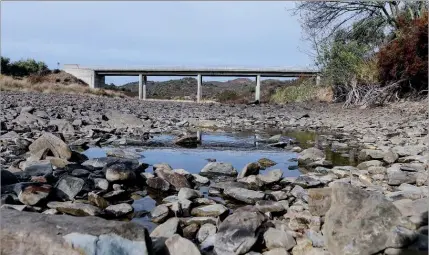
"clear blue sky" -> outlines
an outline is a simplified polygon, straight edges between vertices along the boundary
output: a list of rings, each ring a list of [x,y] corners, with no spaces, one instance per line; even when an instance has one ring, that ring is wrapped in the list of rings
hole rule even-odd
[[[219,1],[215,2],[197,1],[180,2],[112,1],[89,2],[85,1],[64,2],[60,1],[18,2],[1,2],[1,55],[16,60],[23,58],[33,58],[46,62],[50,68],[56,68],[57,63],[112,66],[141,66],[145,65],[162,66],[232,66],[255,67],[312,67],[313,63],[307,53],[311,47],[303,38],[298,16],[292,16],[290,9],[295,6],[295,2],[269,2],[265,1],[255,2],[239,2]],[[106,83],[136,81],[137,77],[107,78]]]

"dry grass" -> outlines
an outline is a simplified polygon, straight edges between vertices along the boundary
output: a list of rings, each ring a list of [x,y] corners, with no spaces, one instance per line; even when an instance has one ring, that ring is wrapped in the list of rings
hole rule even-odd
[[[19,80],[8,76],[0,75],[0,91],[19,91],[30,92],[53,93],[78,94],[89,94],[98,96],[117,97],[125,97],[127,96],[119,91],[106,90],[100,88],[92,89],[87,86],[79,84],[72,84],[66,85],[59,83],[43,82],[36,79],[30,78],[30,80],[26,79]]]
[[[311,81],[305,81],[298,85],[289,86],[282,88],[278,88],[275,93],[271,97],[271,102],[279,104],[283,104],[297,102],[317,101],[322,102],[332,102],[334,94],[332,88],[328,86],[317,86]]]

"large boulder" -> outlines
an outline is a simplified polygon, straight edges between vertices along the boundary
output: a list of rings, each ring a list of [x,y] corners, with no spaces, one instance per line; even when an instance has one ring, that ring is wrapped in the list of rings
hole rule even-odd
[[[2,219],[0,239],[2,244],[0,248],[1,254],[26,254],[30,255],[43,254],[70,254],[74,255],[85,254],[89,255],[102,254],[112,254],[112,251],[117,251],[118,254],[128,255],[143,254],[145,255],[152,254],[152,249],[151,242],[146,229],[140,225],[130,222],[110,221],[102,219],[98,217],[76,217],[64,215],[51,215],[27,212],[20,212],[15,210],[5,209],[1,209],[1,213]]]
[[[32,143],[29,147],[30,153],[33,154],[39,152],[39,151],[49,149],[55,158],[56,157],[68,160],[72,157],[72,152],[67,144],[62,140],[58,137],[50,133],[43,133],[43,135],[41,136]]]
[[[261,225],[265,220],[265,216],[255,209],[247,206],[236,210],[233,214],[227,217],[219,226],[219,228],[215,238],[214,249],[217,254],[244,254],[249,251],[258,239],[258,235],[257,231]]]
[[[69,176],[63,176],[58,182],[56,186],[58,196],[69,200],[73,200],[76,195],[81,191],[85,183],[83,179],[75,177]]]
[[[257,200],[258,201],[264,199],[265,195],[263,192],[259,191],[255,191],[242,188],[227,188],[224,190],[224,194],[233,198],[239,201],[249,204],[255,204]]]
[[[213,178],[221,176],[232,177],[236,178],[235,177],[237,176],[237,172],[234,168],[230,163],[218,162],[211,162],[204,166],[203,168],[200,172],[200,175],[209,177]]]
[[[105,175],[106,179],[110,182],[121,182],[134,180],[136,177],[135,172],[129,169],[127,165],[123,163],[114,163],[114,164],[106,166],[104,170],[105,170]]]
[[[201,254],[195,244],[177,234],[175,234],[167,239],[165,242],[166,247],[169,255],[199,255]]]
[[[159,178],[160,178],[166,181],[171,185],[169,186],[173,188],[177,191],[178,191],[182,188],[192,188],[192,185],[184,175],[168,170],[166,169],[160,168],[155,170],[155,172]]]
[[[255,175],[259,174],[260,166],[258,163],[247,163],[239,174],[237,178],[240,179],[246,177],[250,175]]]
[[[380,193],[366,191],[348,184],[342,183],[336,183],[331,186],[332,192],[330,209],[327,211],[323,228],[323,234],[327,241],[326,245],[328,249],[333,255],[362,254],[373,254],[383,250],[388,247],[390,238],[395,228],[400,223],[401,214],[397,208]]]
[[[325,155],[323,151],[319,149],[313,147],[304,150],[300,153],[299,154],[298,159],[298,163],[302,165],[307,165],[313,163],[317,161],[323,160],[325,159]]]

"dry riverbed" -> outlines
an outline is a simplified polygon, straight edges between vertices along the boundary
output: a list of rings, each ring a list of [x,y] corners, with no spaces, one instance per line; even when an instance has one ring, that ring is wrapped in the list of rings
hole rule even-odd
[[[115,248],[118,254],[259,254],[270,255],[285,254],[302,255],[329,254],[428,254],[428,216],[427,212],[429,147],[427,102],[405,102],[372,109],[342,109],[340,105],[315,104],[273,105],[228,105],[146,101],[72,95],[6,92],[2,94],[1,141],[1,254],[16,254],[18,249],[23,254],[111,254]],[[327,133],[306,144],[278,135],[259,142],[289,152],[295,151],[302,174],[292,177],[284,176],[283,169],[271,169],[277,163],[265,158],[249,163],[241,169],[236,169],[231,162],[222,162],[212,159],[196,173],[160,162],[149,165],[123,147],[150,148],[154,135],[174,134],[176,146],[199,146],[196,131],[208,128],[213,131],[250,131],[258,134],[274,130],[291,133],[302,130]],[[358,160],[355,166],[336,165],[326,154],[326,147],[347,155],[354,151]],[[104,158],[87,158],[81,151],[94,146],[112,147]],[[158,197],[152,206],[143,203],[135,207],[149,195]],[[144,227],[134,219],[146,218],[153,225]]]

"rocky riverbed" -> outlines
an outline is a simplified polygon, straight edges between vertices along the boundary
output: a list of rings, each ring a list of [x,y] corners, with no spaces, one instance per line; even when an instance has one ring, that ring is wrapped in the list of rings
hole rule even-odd
[[[228,105],[167,102],[143,102],[136,100],[53,94],[21,93],[2,93],[1,140],[1,253],[8,254],[244,254],[333,254],[427,254],[428,244],[428,174],[429,152],[427,102],[407,102],[371,109],[342,109],[340,105],[312,104],[299,104],[283,106],[263,105]],[[171,134],[177,137],[176,146],[196,146],[199,141],[195,131],[205,128],[220,131],[228,130],[262,132],[269,130],[310,130],[331,132],[308,148],[280,136],[272,137],[267,144],[299,152],[296,161],[305,172],[296,177],[285,177],[282,169],[262,170],[276,163],[266,159],[250,162],[242,169],[235,169],[232,164],[211,159],[198,173],[191,173],[185,169],[176,169],[162,162],[150,166],[125,150],[113,149],[106,157],[89,159],[81,151],[94,146],[151,146],[155,134]],[[359,161],[356,166],[340,166],[332,163],[323,149],[327,146],[347,154],[353,147]],[[158,203],[150,207],[134,206],[149,194],[156,194]],[[144,217],[152,221],[153,227],[139,225],[135,220]]]

